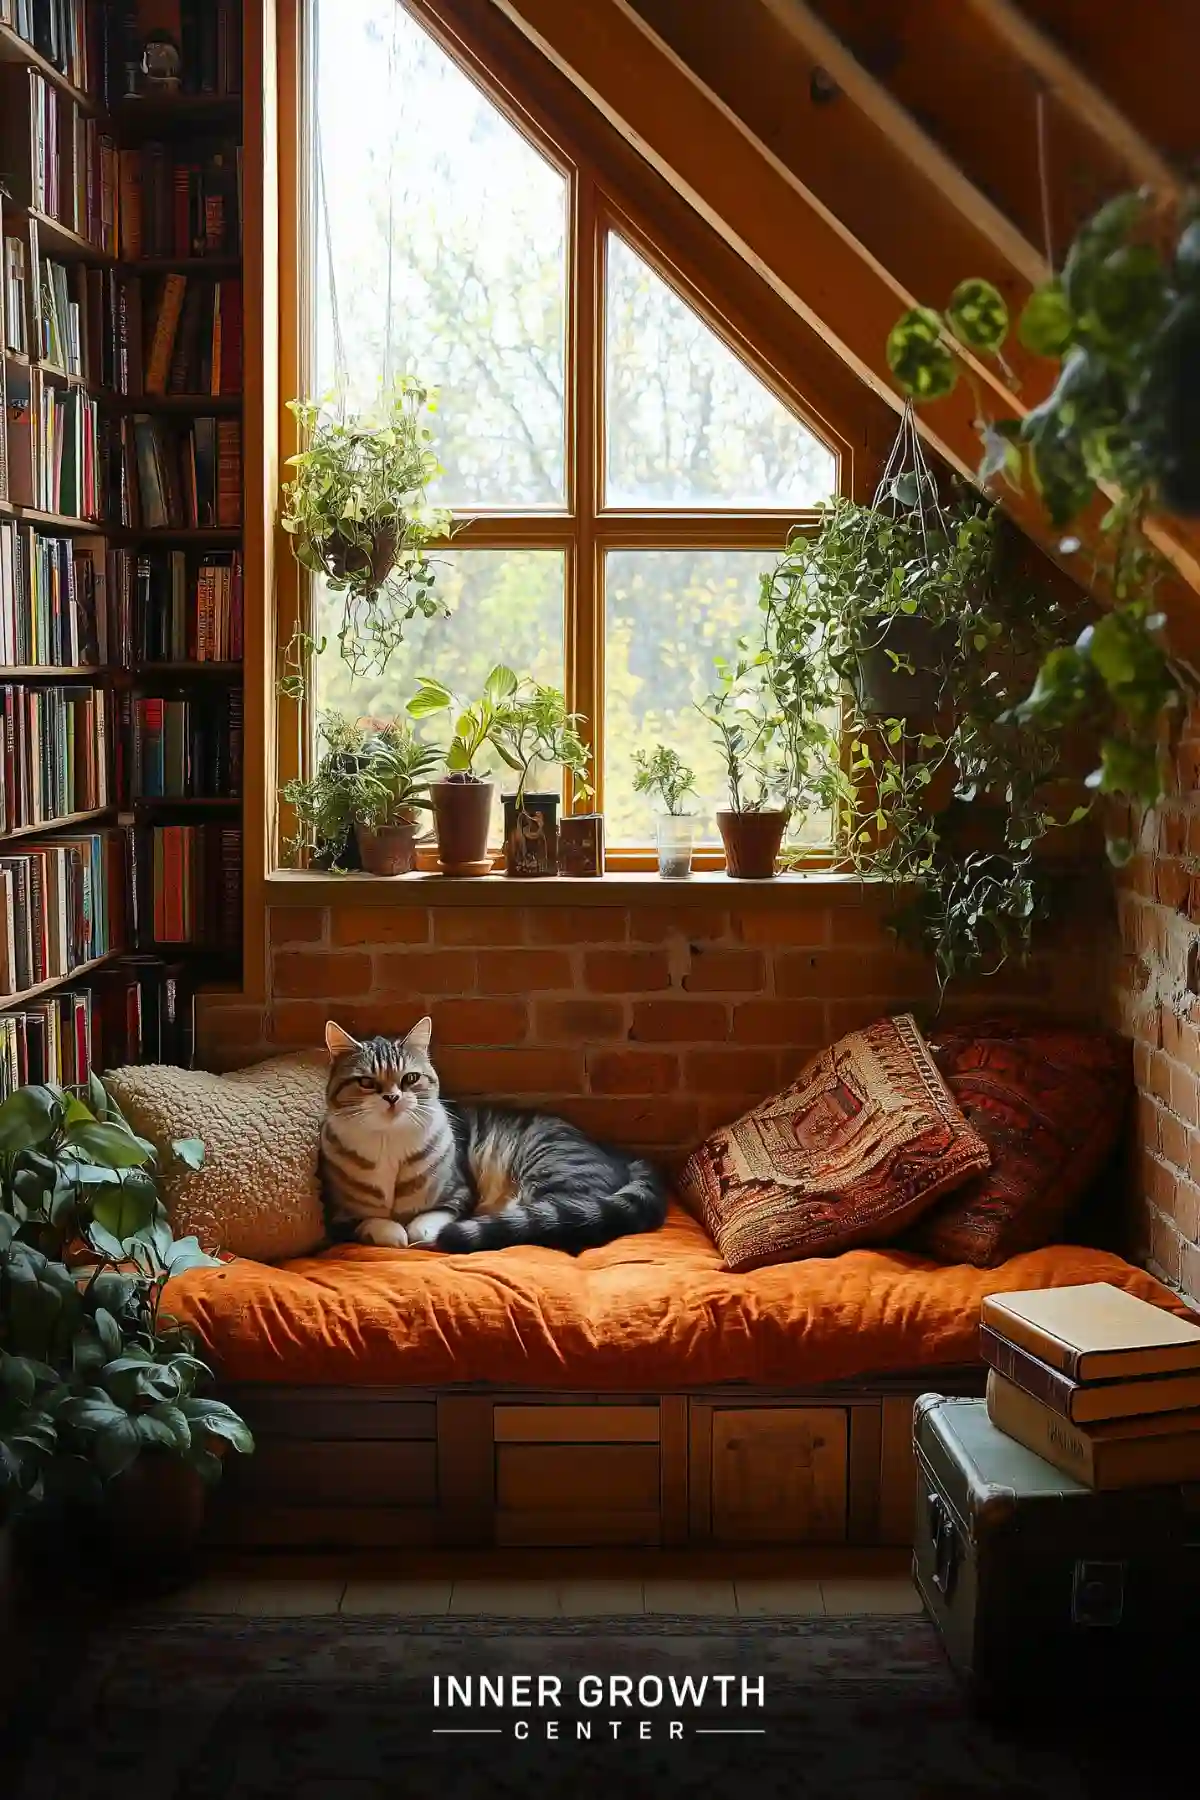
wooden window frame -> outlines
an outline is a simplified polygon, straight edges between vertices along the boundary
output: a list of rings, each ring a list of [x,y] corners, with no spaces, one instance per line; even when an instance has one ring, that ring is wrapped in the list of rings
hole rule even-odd
[[[597,809],[603,810],[605,604],[604,559],[609,549],[783,549],[789,531],[816,528],[817,512],[784,508],[616,508],[604,504],[605,447],[603,426],[605,254],[610,232],[620,235],[835,458],[835,492],[860,495],[878,451],[864,432],[856,444],[811,403],[793,373],[766,353],[761,335],[752,336],[704,258],[676,258],[630,164],[623,182],[606,169],[586,135],[613,134],[607,123],[568,118],[565,95],[552,111],[524,72],[482,40],[472,0],[397,0],[567,183],[567,265],[564,444],[566,507],[518,511],[485,507],[455,513],[454,549],[552,549],[564,552],[564,690],[569,707],[586,717]],[[281,402],[308,389],[312,309],[311,73],[304,58],[309,0],[279,0],[282,152],[280,159],[280,456],[296,449],[294,421]],[[313,612],[309,579],[290,555],[276,555],[275,658],[298,628],[309,629]],[[313,740],[311,704],[276,696],[278,784],[307,768]],[[643,872],[656,867],[655,850],[647,844],[608,848],[607,872]],[[290,824],[278,799],[268,821],[268,842],[276,848]],[[721,848],[705,844],[693,858],[698,869],[723,869]],[[806,867],[829,867],[833,852],[814,849],[802,858]],[[548,86],[564,79],[547,69]]]

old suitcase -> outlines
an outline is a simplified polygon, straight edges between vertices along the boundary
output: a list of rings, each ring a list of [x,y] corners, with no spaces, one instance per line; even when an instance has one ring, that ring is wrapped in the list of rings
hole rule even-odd
[[[913,1576],[953,1664],[982,1699],[1019,1703],[1075,1687],[1093,1695],[1108,1685],[1125,1694],[1135,1685],[1195,1687],[1195,1633],[1200,1624],[1200,1486],[1094,1493],[1003,1434],[989,1422],[984,1401],[927,1394],[917,1400],[914,1415],[917,1509]]]

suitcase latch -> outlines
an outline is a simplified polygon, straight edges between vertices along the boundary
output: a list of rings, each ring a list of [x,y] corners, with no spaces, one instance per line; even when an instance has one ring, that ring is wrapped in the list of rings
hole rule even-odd
[[[952,1516],[941,1495],[935,1491],[927,1493],[928,1523],[933,1554],[931,1575],[934,1586],[949,1601],[956,1579],[958,1562],[957,1555],[957,1534]]]
[[[1071,1614],[1073,1624],[1088,1627],[1117,1627],[1123,1616],[1126,1564],[1122,1562],[1106,1562],[1078,1559],[1074,1567]]]

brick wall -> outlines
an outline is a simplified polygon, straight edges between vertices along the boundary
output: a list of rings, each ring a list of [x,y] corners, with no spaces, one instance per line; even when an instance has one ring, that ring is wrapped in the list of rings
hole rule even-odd
[[[360,904],[347,892],[330,904],[272,906],[269,919],[269,994],[261,1008],[230,1000],[208,1000],[201,1011],[201,1060],[226,1068],[291,1048],[319,1045],[329,1016],[354,1032],[402,1031],[426,1010],[434,1017],[434,1053],[448,1092],[554,1107],[596,1133],[673,1160],[709,1131],[784,1084],[816,1049],[881,1013],[911,1008],[928,1018],[935,994],[927,960],[895,948],[882,927],[883,900],[853,884],[775,884],[753,892],[716,882],[686,889],[604,887],[586,905],[549,893],[560,884],[538,884],[529,901],[434,905]],[[949,1012],[1002,1004],[1095,1019],[1100,1001],[1099,933],[1089,921],[1075,920],[1030,965],[956,994]]]
[[[1110,983],[1111,1022],[1133,1039],[1137,1098],[1131,1169],[1137,1252],[1154,1271],[1200,1302],[1200,717],[1193,716],[1178,749],[1174,794],[1141,829],[1138,853],[1117,876],[1120,952]]]

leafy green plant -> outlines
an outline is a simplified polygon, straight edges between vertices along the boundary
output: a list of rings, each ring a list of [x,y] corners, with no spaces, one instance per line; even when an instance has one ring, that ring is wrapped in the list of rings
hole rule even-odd
[[[499,719],[505,704],[518,689],[518,680],[513,671],[498,664],[489,672],[479,699],[472,702],[463,702],[443,683],[433,676],[419,675],[417,691],[407,704],[407,711],[413,718],[422,719],[447,711],[454,713],[454,733],[446,757],[446,766],[452,777],[474,781],[481,779],[475,768],[475,760],[489,747],[494,748]]]
[[[514,678],[511,688],[507,684],[512,671],[503,671],[502,685],[507,691],[497,696],[490,740],[504,764],[517,774],[516,805],[521,810],[535,765],[557,765],[571,773],[575,797],[589,797],[594,790],[588,778],[589,754],[579,730],[583,716],[568,711],[562,691],[528,677]]]
[[[284,485],[281,522],[301,566],[324,579],[330,590],[343,596],[342,620],[337,634],[340,653],[354,675],[381,674],[414,616],[434,617],[446,611],[435,592],[435,577],[425,547],[451,530],[450,514],[425,504],[427,486],[440,471],[425,416],[435,409],[435,395],[413,377],[401,377],[378,415],[338,416],[327,411],[328,402],[296,400],[288,402],[302,432],[303,448],[287,461],[294,474]]]
[[[87,1100],[57,1087],[30,1085],[0,1103],[0,1512],[11,1512],[52,1499],[100,1499],[108,1484],[147,1451],[180,1457],[210,1484],[220,1476],[217,1441],[246,1453],[254,1447],[250,1431],[231,1407],[199,1391],[213,1379],[188,1332],[160,1310],[166,1281],[190,1267],[217,1266],[193,1237],[175,1240],[157,1191],[155,1147],[131,1131],[99,1081],[92,1077]],[[172,1153],[197,1168],[204,1153],[199,1140],[178,1140]]]
[[[658,743],[651,754],[639,750],[635,755],[634,792],[659,796],[669,816],[676,817],[683,816],[683,799],[689,792],[695,797],[695,771],[685,764],[673,748]]]
[[[442,763],[438,748],[420,743],[405,721],[354,720],[330,710],[318,719],[319,757],[314,775],[285,783],[281,797],[294,811],[297,829],[284,847],[290,861],[306,855],[321,865],[339,867],[345,854],[349,836],[355,824],[374,829],[411,819],[418,811],[429,810],[428,785]]]
[[[1200,219],[1191,200],[1177,213],[1141,191],[1112,199],[1079,231],[1060,274],[1036,289],[1019,316],[1016,332],[1026,350],[1058,363],[1058,377],[1048,398],[1021,418],[989,419],[975,384],[984,448],[980,477],[1030,478],[1054,526],[1067,527],[1102,491],[1115,497],[1103,519],[1099,567],[1117,607],[1072,645],[1056,647],[1016,716],[1020,722],[1083,726],[1099,745],[1092,791],[1123,796],[1142,808],[1156,806],[1164,793],[1170,729],[1198,688],[1196,673],[1169,653],[1152,593],[1164,570],[1139,533],[1150,511],[1200,517],[1200,436],[1194,414],[1200,383]],[[988,283],[973,279],[958,286],[943,315],[925,306],[905,313],[888,336],[888,365],[918,402],[949,394],[961,373],[956,347],[1000,357],[1011,326],[1004,298]],[[1110,856],[1121,861],[1131,848],[1126,837],[1110,839]],[[1080,539],[1068,536],[1060,547],[1077,555]]]

